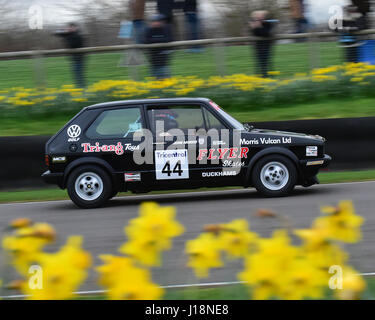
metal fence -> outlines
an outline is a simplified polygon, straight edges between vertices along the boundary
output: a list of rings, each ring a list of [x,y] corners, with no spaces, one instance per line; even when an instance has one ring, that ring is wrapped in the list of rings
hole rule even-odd
[[[0,53],[0,72],[3,76],[0,80],[0,88],[22,85],[26,87],[41,86],[55,87],[64,84],[73,83],[69,62],[64,56],[80,52],[87,54],[86,75],[89,84],[104,79],[128,79],[143,80],[150,76],[149,60],[147,55],[148,49],[162,47],[169,48],[171,52],[170,67],[172,76],[196,76],[204,78],[215,75],[221,76],[240,73],[251,74],[256,74],[258,62],[255,56],[255,41],[260,38],[248,37],[237,37],[184,41],[179,41],[162,44],[137,44],[80,48],[82,49],[61,49]],[[273,37],[272,60],[269,69],[273,71],[278,71],[285,77],[298,73],[308,72],[312,69],[341,63],[345,61],[344,49],[339,46],[337,33],[327,32],[295,34],[280,34]],[[361,31],[357,33],[362,39],[371,39],[375,33],[375,29]]]

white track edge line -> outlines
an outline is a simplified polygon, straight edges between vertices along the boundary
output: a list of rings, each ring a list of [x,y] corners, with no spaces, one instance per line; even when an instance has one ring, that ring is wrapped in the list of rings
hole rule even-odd
[[[242,284],[246,282],[242,281],[231,281],[229,282],[219,282],[205,283],[187,284],[169,285],[161,286],[161,288],[166,289],[184,288],[199,287],[207,287],[212,286],[214,287],[230,285]],[[73,293],[79,295],[100,294],[105,293],[108,291],[106,290],[92,290],[90,291],[81,291],[75,292]],[[8,296],[0,296],[0,299],[17,299],[29,297],[26,295],[10,295]],[[361,273],[358,275],[365,276],[375,276],[375,272],[371,272],[367,273]]]

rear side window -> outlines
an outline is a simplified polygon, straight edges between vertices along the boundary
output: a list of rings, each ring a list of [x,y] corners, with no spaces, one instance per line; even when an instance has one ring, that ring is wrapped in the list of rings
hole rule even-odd
[[[135,132],[142,129],[142,121],[140,108],[136,107],[132,108],[128,108],[104,111],[97,118],[88,129],[86,133],[87,137],[92,139],[105,138],[131,138]]]

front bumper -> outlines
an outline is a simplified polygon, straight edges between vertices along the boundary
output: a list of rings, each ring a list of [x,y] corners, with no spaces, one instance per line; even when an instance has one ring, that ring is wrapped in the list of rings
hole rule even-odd
[[[329,155],[325,154],[323,158],[306,159],[302,160],[299,161],[301,166],[304,168],[324,168],[328,166],[332,160],[332,159]]]
[[[45,172],[41,176],[44,181],[45,182],[49,184],[53,184],[57,185],[61,187],[62,186],[63,178],[63,173],[51,173],[49,170]]]
[[[323,158],[308,159],[304,160],[300,160],[301,174],[302,172],[300,184],[305,187],[308,187],[315,184],[319,184],[319,181],[316,175],[318,174],[319,170],[319,169],[327,167],[330,163],[332,159],[330,156],[325,154]]]

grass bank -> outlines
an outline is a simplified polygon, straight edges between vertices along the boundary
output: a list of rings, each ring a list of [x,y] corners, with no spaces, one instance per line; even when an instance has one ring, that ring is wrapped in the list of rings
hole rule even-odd
[[[353,99],[331,99],[323,101],[288,105],[282,107],[278,106],[261,107],[254,109],[243,111],[239,108],[228,112],[241,122],[256,122],[271,121],[294,120],[310,119],[331,118],[339,118],[362,117],[375,116],[375,99],[371,98],[363,98]],[[4,117],[0,118],[0,136],[48,135],[54,135],[75,113],[69,115],[65,115],[43,116],[34,118],[32,117]],[[221,106],[226,109],[226,105]]]

